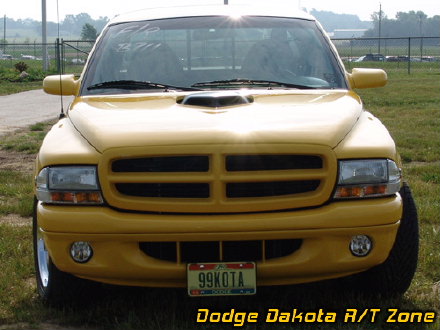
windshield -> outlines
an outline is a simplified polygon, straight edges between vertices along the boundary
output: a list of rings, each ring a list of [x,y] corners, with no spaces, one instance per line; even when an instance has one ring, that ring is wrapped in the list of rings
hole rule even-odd
[[[201,90],[255,88],[333,88],[346,88],[342,70],[321,31],[313,21],[286,18],[245,16],[238,18],[223,16],[210,16],[166,19],[124,23],[109,26],[100,40],[85,73],[81,93],[83,95],[110,93],[136,93],[148,91],[157,91],[158,86],[165,86],[164,90],[175,89],[189,90],[191,88]]]

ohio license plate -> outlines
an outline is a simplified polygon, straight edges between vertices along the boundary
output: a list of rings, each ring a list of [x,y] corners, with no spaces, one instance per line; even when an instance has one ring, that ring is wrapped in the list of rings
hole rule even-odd
[[[234,295],[251,295],[256,293],[256,266],[254,262],[231,262],[227,263],[193,263],[187,265],[187,272],[188,294],[191,296],[211,296]]]

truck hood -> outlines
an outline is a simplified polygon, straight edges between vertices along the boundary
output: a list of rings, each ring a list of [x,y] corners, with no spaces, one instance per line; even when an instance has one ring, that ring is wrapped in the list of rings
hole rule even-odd
[[[183,105],[178,102],[186,94],[178,93],[145,94],[141,95],[91,96],[77,97],[69,108],[68,115],[74,126],[85,139],[101,153],[112,148],[173,145],[254,143],[275,144],[296,143],[321,145],[333,148],[347,135],[362,113],[362,105],[358,96],[353,91],[331,91],[327,90],[297,91],[289,91],[279,91],[241,92],[253,96],[253,103],[217,108]]]

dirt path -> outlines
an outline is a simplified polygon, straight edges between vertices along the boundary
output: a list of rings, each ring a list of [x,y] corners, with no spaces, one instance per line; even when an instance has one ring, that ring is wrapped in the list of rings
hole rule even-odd
[[[20,128],[26,127],[35,123],[49,120],[55,118],[59,115],[61,106],[60,100],[60,96],[50,95],[46,94],[43,90],[34,90],[10,95],[0,96],[0,135],[6,134]],[[74,99],[70,96],[68,97],[63,97],[64,109]]]

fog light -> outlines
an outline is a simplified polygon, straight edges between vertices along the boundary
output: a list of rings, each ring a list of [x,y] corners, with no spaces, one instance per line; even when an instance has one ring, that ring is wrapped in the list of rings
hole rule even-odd
[[[362,257],[368,255],[372,248],[372,242],[370,238],[368,236],[364,235],[357,235],[352,237],[350,244],[350,250],[353,255],[358,257]]]
[[[80,241],[78,242],[74,242],[71,247],[70,252],[72,259],[76,262],[81,263],[85,263],[89,261],[92,258],[93,254],[93,250],[89,243],[87,242]]]

